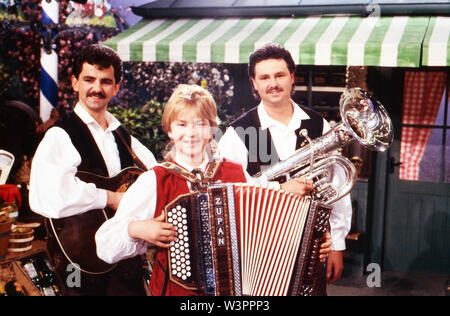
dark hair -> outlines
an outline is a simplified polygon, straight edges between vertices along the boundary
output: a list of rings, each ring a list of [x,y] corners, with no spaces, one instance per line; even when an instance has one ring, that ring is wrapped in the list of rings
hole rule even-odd
[[[279,45],[275,44],[268,44],[254,51],[251,55],[249,59],[248,70],[248,74],[250,78],[255,78],[255,67],[258,62],[269,59],[283,59],[286,63],[290,73],[295,73],[295,63],[289,51]]]
[[[102,69],[109,68],[112,64],[114,71],[114,76],[116,84],[121,81],[122,71],[122,62],[120,58],[114,50],[106,46],[99,44],[90,44],[82,49],[80,53],[75,57],[73,67],[73,75],[78,78],[82,70],[83,65],[85,62],[89,64],[98,66]]]

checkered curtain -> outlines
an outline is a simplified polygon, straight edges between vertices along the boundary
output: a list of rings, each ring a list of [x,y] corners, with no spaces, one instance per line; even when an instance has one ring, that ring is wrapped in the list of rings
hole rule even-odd
[[[428,72],[408,71],[405,73],[404,96],[402,124],[430,125],[434,125],[445,88],[446,80],[446,73],[442,72]],[[418,180],[419,172],[419,164],[422,158],[432,130],[431,128],[403,127],[400,152],[400,160],[401,162],[399,178],[402,180]]]

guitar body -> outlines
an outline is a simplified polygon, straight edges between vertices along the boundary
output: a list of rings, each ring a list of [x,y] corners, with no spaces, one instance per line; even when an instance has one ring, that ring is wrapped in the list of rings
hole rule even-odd
[[[91,274],[103,274],[112,270],[115,266],[107,263],[98,258],[96,251],[95,235],[100,226],[108,219],[114,216],[115,211],[108,208],[97,210],[92,210],[79,215],[72,216],[59,219],[49,219],[49,223],[55,237],[64,255],[69,262],[78,266],[81,271]],[[100,176],[86,172],[79,172],[75,175],[81,180],[88,183],[93,183],[99,188],[117,192],[125,192],[131,184],[135,182],[143,170],[136,167],[130,167],[122,170],[118,175],[110,178]]]

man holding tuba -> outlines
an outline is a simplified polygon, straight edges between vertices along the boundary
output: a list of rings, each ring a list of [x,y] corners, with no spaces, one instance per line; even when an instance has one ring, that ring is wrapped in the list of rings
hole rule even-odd
[[[249,59],[248,71],[255,96],[259,96],[261,103],[243,115],[231,124],[219,142],[219,146],[221,155],[233,161],[241,163],[252,177],[273,165],[290,157],[295,151],[308,143],[307,139],[316,139],[330,130],[328,122],[319,114],[307,108],[298,105],[291,99],[295,78],[295,64],[289,52],[285,49],[277,45],[269,44],[253,52]],[[352,209],[350,196],[348,195],[333,204],[333,208],[330,218],[332,249],[328,259],[327,268],[327,277],[328,283],[333,283],[340,279],[343,269],[343,250],[345,250],[345,238],[349,231],[351,225]],[[279,179],[281,189],[293,192],[293,188],[285,186],[294,186],[296,181],[284,182],[288,179]],[[336,177],[343,176],[337,173]]]

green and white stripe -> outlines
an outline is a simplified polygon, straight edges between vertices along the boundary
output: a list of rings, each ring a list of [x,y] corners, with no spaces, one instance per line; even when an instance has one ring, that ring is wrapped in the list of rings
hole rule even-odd
[[[425,37],[423,48],[423,66],[450,66],[450,17],[432,17],[430,21],[427,33]]]
[[[288,48],[297,64],[322,65],[382,66],[391,67],[419,67],[421,63],[422,46],[426,37],[427,51],[427,65],[448,65],[448,56],[449,18],[409,17],[338,17],[281,18],[227,19],[167,19],[145,20],[104,43],[116,50],[124,61],[200,62],[229,63],[247,63],[250,53],[267,43],[277,43]],[[433,32],[427,29],[429,23],[435,26]],[[445,45],[445,57],[441,51]]]

